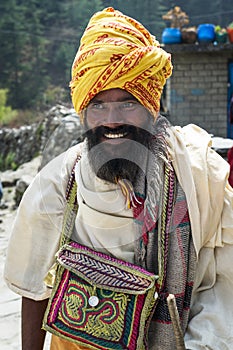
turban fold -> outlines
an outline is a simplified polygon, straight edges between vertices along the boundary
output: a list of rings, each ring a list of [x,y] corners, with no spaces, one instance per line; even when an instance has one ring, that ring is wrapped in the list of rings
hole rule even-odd
[[[120,88],[125,90],[130,93],[156,117],[160,108],[160,99],[164,84],[172,72],[172,67],[170,54],[163,50],[158,42],[141,23],[123,14],[119,11],[109,7],[93,15],[88,24],[81,39],[80,45],[72,66],[72,79],[70,83],[72,101],[75,109],[78,114],[82,112],[93,98],[97,94],[101,91],[116,88]]]

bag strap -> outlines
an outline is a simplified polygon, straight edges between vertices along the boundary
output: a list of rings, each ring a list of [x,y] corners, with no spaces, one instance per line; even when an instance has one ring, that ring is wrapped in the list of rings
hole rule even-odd
[[[65,199],[66,197],[66,205],[63,218],[63,223],[59,247],[63,246],[64,244],[69,242],[75,222],[75,220],[77,213],[78,209],[77,196],[77,184],[75,180],[75,168],[78,162],[81,158],[81,157],[82,156],[78,155],[72,168],[72,169],[69,180],[67,185]]]
[[[80,154],[76,159],[73,165],[72,169],[67,186],[65,195],[66,201],[66,205],[63,218],[63,223],[62,228],[59,245],[59,250],[64,244],[69,242],[73,229],[78,209],[77,196],[77,184],[75,180],[75,168],[77,163],[81,158]],[[44,280],[45,284],[50,288],[53,288],[57,269],[57,260],[49,270]]]

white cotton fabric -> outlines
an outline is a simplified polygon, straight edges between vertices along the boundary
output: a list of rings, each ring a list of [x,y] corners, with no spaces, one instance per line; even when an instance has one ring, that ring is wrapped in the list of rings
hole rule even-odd
[[[136,238],[135,234],[132,210],[126,209],[126,202],[121,190],[116,184],[112,184],[99,179],[92,170],[89,164],[86,154],[83,154],[81,162],[78,162],[75,171],[75,177],[78,184],[77,194],[79,206],[75,224],[76,229],[72,239],[84,245],[102,252],[115,256],[116,258],[123,259],[132,263],[134,262],[134,242]]]
[[[209,349],[214,350],[231,350],[233,346],[233,300],[232,296],[233,286],[233,191],[227,181],[230,166],[217,154],[211,148],[211,138],[205,131],[194,125],[189,125],[183,128],[177,127],[170,129],[170,136],[168,140],[168,152],[179,181],[186,194],[194,243],[198,259],[198,263],[191,308],[191,317],[185,337],[186,348],[193,350]],[[48,164],[37,176],[26,192],[18,209],[7,254],[5,269],[5,280],[10,288],[21,295],[38,300],[48,298],[50,290],[45,287],[43,280],[49,269],[53,264],[55,252],[58,248],[65,202],[65,191],[71,170],[77,155],[81,153],[82,145],[77,145]],[[94,223],[91,218],[96,208],[89,205],[88,191],[93,192],[88,179],[87,183],[83,181],[83,187],[78,194],[81,206],[80,215],[76,222],[78,237],[84,241],[89,240],[90,245],[102,245],[109,236],[102,228],[92,236],[91,231],[81,231],[82,223],[86,223],[91,227]],[[108,189],[118,198],[116,202],[120,209],[116,216],[117,220],[126,220],[126,226],[130,224],[132,217],[121,206],[123,202],[121,195],[116,188]],[[120,243],[121,248],[115,253],[123,258],[125,252],[130,261],[132,254],[130,241],[128,246]],[[112,217],[113,213],[106,213],[110,206],[99,214]],[[76,176],[82,175],[82,158],[80,164],[81,170],[77,169]],[[132,231],[127,237],[131,240]],[[115,244],[110,243],[110,249]],[[102,187],[99,192],[104,192]],[[101,228],[101,217],[99,223]],[[106,185],[102,183],[100,187]],[[85,202],[86,206],[82,207]]]

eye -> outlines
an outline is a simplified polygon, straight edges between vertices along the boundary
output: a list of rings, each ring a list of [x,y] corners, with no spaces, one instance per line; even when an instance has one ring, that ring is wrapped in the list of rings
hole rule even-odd
[[[89,104],[88,108],[91,110],[100,110],[104,109],[104,104],[100,102],[93,102]]]
[[[126,110],[132,110],[138,107],[139,105],[140,104],[136,101],[124,101],[126,102],[122,102],[121,107],[121,109]]]

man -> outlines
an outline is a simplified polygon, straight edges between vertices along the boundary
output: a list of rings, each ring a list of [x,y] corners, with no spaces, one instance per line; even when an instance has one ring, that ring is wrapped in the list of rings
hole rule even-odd
[[[77,186],[78,209],[71,237],[72,241],[113,257],[141,267],[159,276],[160,283],[156,295],[157,303],[149,326],[148,349],[175,350],[175,338],[166,300],[169,293],[175,295],[186,348],[194,350],[207,349],[233,349],[233,331],[231,326],[233,319],[232,295],[233,285],[233,270],[231,260],[233,252],[233,192],[227,181],[229,165],[211,149],[211,138],[205,131],[194,125],[182,128],[170,126],[168,121],[159,115],[159,102],[163,87],[172,70],[170,55],[160,48],[159,43],[140,23],[111,8],[107,8],[92,17],[85,31],[72,68],[71,94],[74,107],[82,120],[86,137],[84,143],[73,147],[49,163],[37,176],[26,192],[20,205],[9,245],[5,270],[5,278],[10,288],[22,296],[22,324],[23,350],[42,350],[45,332],[40,330],[44,313],[51,291],[44,282],[45,278],[55,261],[55,255],[59,247],[62,224],[68,224],[64,214],[66,203],[66,189],[73,169]],[[91,347],[73,341],[72,337],[59,336],[56,332],[52,335],[51,349],[86,349]]]

